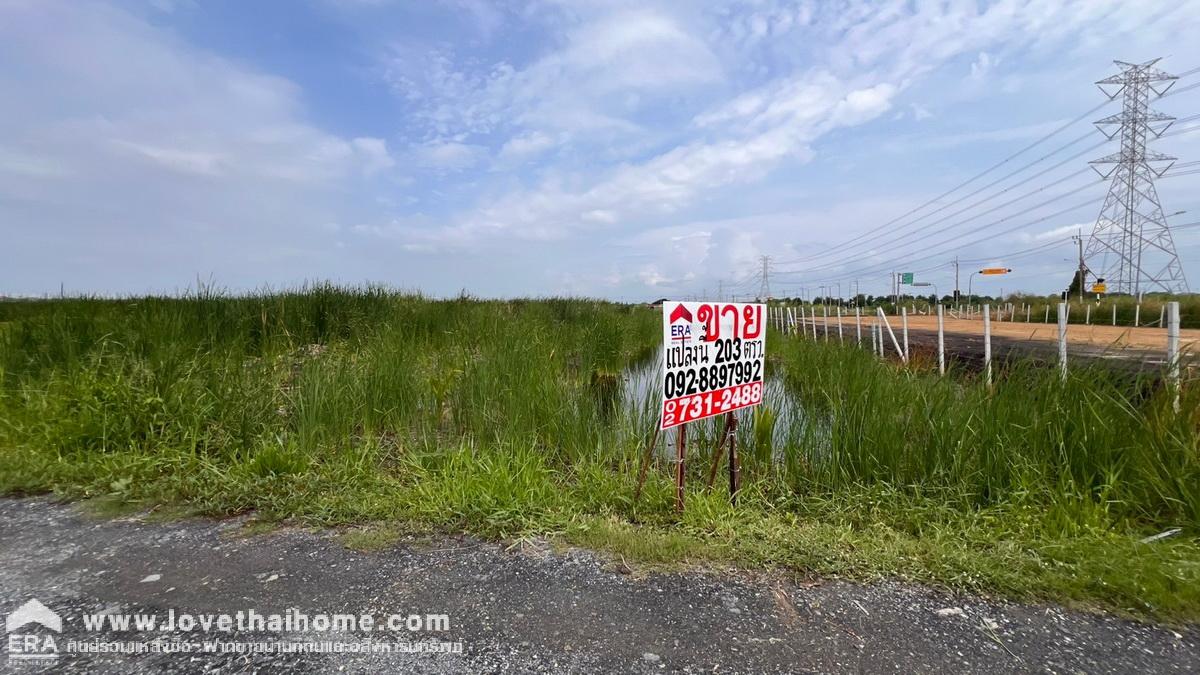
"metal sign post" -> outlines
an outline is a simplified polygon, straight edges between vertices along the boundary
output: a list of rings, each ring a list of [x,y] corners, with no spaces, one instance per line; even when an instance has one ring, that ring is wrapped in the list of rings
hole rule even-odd
[[[682,512],[684,508],[685,461],[687,424],[681,424],[677,431],[676,464],[675,476],[676,486],[675,507],[677,512]]]
[[[736,506],[736,497],[740,484],[740,463],[737,453],[737,437],[736,433],[738,422],[734,413],[730,412],[725,415],[725,425],[716,445],[713,450],[713,455],[708,478],[707,487],[711,488],[714,484],[717,471],[719,467],[721,458],[727,454],[728,458],[729,486],[731,503]]]

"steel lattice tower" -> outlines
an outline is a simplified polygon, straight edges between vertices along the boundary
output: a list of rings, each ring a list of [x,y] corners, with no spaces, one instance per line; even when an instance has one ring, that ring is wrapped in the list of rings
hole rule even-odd
[[[770,256],[760,256],[762,267],[761,274],[759,296],[763,302],[769,301],[771,294],[769,280]]]
[[[1148,109],[1150,92],[1159,97],[1172,86],[1177,78],[1154,67],[1159,58],[1140,64],[1113,61],[1122,69],[1120,73],[1097,82],[1097,86],[1111,99],[1122,97],[1123,107],[1121,112],[1094,122],[1108,139],[1120,136],[1120,152],[1092,161],[1091,165],[1105,179],[1112,178],[1109,191],[1090,238],[1085,255],[1090,270],[1105,281],[1110,293],[1138,294],[1143,291],[1188,292],[1188,287],[1154,183],[1173,163],[1175,158],[1145,149],[1147,141],[1160,137],[1176,118]],[[1114,165],[1106,174],[1097,165]]]

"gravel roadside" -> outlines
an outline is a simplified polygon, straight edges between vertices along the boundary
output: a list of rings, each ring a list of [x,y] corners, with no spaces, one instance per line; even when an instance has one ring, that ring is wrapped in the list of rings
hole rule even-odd
[[[62,633],[31,624],[9,632],[0,666],[5,672],[730,672],[1200,672],[1200,632],[1194,627],[1179,630],[1064,609],[969,598],[897,582],[863,585],[837,581],[794,583],[777,577],[705,572],[633,574],[623,563],[586,551],[554,552],[535,544],[512,546],[453,537],[400,543],[377,553],[346,550],[333,533],[287,529],[249,537],[240,535],[244,521],[192,519],[162,524],[134,518],[98,521],[72,506],[36,499],[0,499],[0,611],[6,615],[34,597],[62,618]],[[153,632],[85,631],[81,615],[95,613],[217,614],[253,610],[264,616],[294,608],[312,616],[319,613],[447,615],[449,631],[386,632],[357,630],[272,632],[256,626],[224,633],[159,628]],[[337,642],[353,645],[430,641],[462,644],[460,653],[194,653],[88,654],[67,651],[67,643],[150,642],[156,638],[166,642],[218,640],[224,643]],[[54,660],[13,659],[12,636],[18,632],[53,638],[58,654]]]

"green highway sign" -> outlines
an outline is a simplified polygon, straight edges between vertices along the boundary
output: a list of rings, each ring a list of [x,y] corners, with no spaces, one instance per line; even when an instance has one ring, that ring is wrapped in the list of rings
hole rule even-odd
[[[910,272],[905,272],[900,275],[901,279],[900,282],[901,284],[910,285],[913,283],[914,277],[914,273]]]

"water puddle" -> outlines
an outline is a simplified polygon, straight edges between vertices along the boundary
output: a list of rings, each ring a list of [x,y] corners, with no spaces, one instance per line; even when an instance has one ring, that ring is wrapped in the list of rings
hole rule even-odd
[[[828,429],[817,417],[808,413],[786,385],[780,374],[767,370],[763,403],[755,407],[738,411],[739,429],[739,447],[755,448],[760,452],[768,452],[774,462],[785,462],[789,456],[795,456],[801,448],[817,448],[828,447]],[[623,374],[622,405],[630,413],[639,428],[650,428],[658,423],[658,414],[662,399],[663,353],[661,348],[649,357],[627,368]],[[714,439],[719,434],[723,421],[718,417],[696,423],[705,439]],[[670,454],[667,444],[660,444],[660,452]]]

